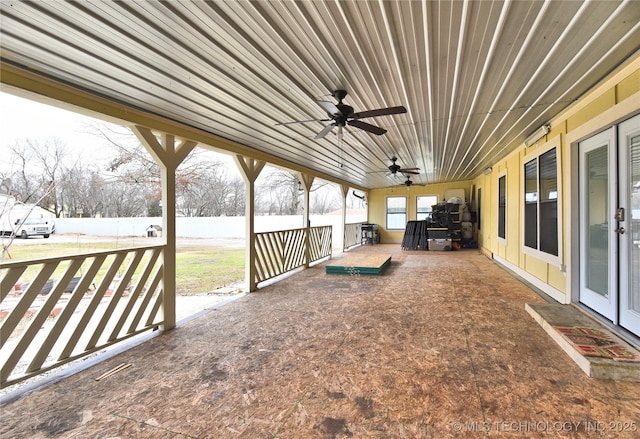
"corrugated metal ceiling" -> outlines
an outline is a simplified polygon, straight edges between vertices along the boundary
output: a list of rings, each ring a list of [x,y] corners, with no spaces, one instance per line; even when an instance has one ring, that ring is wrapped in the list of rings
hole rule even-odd
[[[190,125],[359,186],[374,188],[398,184],[404,179],[385,176],[384,170],[394,154],[402,167],[421,167],[421,174],[412,178],[417,184],[470,179],[520,145],[525,137],[569,105],[640,48],[640,6],[638,2],[508,1],[246,1],[26,2],[1,0],[1,61],[19,65],[91,92]],[[332,133],[323,139],[313,139],[329,122],[277,125],[285,122],[327,118],[317,100],[334,101],[331,91],[344,88],[349,93],[343,102],[360,111],[403,104],[408,113],[365,119],[389,131],[380,137],[348,126],[342,142]]]

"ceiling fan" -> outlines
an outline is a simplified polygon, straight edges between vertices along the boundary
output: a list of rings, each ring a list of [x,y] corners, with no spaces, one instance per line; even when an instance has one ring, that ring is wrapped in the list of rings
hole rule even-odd
[[[406,113],[406,108],[402,106],[389,107],[359,112],[354,112],[354,108],[341,102],[347,95],[347,90],[336,90],[331,94],[338,102],[337,104],[327,101],[316,101],[327,113],[329,119],[318,119],[280,123],[279,125],[295,123],[302,123],[316,121],[327,122],[331,121],[332,123],[326,127],[315,136],[315,140],[323,138],[337,126],[339,130],[337,134],[342,135],[342,128],[347,125],[352,126],[377,135],[381,135],[387,132],[387,130],[377,126],[368,123],[361,120],[366,118],[397,114]]]
[[[385,172],[387,176],[394,175],[400,173],[408,176],[409,174],[414,175],[420,174],[420,168],[416,167],[408,168],[403,168],[395,162],[397,162],[398,158],[394,156],[390,158],[392,163],[388,166],[387,170],[383,171],[373,171],[368,173]]]
[[[404,186],[408,187],[415,186],[426,186],[423,184],[417,184],[412,181],[410,175],[407,175],[407,180],[405,181],[401,184],[398,186]]]

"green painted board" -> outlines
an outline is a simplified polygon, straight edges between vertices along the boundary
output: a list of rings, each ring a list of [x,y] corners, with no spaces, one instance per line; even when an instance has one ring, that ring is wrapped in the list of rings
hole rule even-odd
[[[391,259],[391,255],[368,255],[354,254],[338,259],[331,265],[326,265],[326,274],[336,274],[356,276],[375,276],[382,275],[385,269],[390,265]]]

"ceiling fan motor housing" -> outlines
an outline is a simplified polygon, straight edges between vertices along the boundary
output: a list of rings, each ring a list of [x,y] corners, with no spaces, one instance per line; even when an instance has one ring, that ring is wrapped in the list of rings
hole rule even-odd
[[[332,94],[332,95],[336,100],[341,101],[346,97],[348,93],[347,92],[346,90],[335,90]]]

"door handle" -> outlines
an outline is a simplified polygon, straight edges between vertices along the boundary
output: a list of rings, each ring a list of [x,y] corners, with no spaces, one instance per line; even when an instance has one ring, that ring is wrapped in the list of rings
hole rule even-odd
[[[626,231],[624,227],[619,227],[614,230],[615,232],[621,235],[623,235],[625,232]]]

